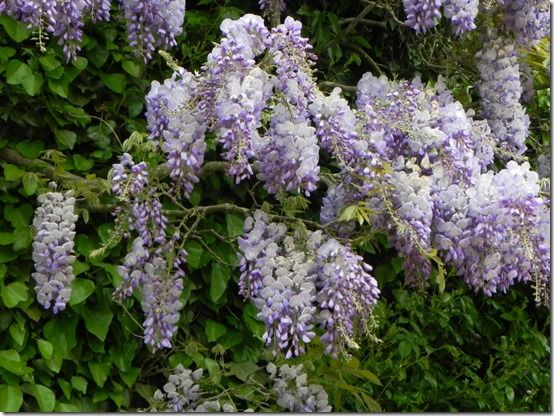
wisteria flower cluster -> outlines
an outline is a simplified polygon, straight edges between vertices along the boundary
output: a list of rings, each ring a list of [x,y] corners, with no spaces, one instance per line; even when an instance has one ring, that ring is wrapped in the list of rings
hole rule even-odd
[[[483,115],[488,121],[492,131],[501,143],[502,148],[511,153],[522,155],[526,151],[525,141],[529,132],[529,118],[520,102],[523,91],[520,78],[520,71],[514,43],[504,38],[491,34],[484,45],[482,50],[476,55],[476,64],[481,76],[479,87],[480,101],[483,111]]]
[[[476,28],[475,19],[478,13],[479,0],[403,0],[404,7],[407,18],[406,24],[414,29],[417,33],[424,33],[429,29],[435,26],[440,21],[441,15],[441,6],[445,16],[450,20],[453,33],[459,36],[466,32]]]
[[[473,119],[473,113],[464,111],[440,81],[435,87],[425,86],[417,78],[410,84],[389,81],[366,73],[358,85],[359,129],[368,140],[370,151],[378,154],[383,166],[390,166],[390,172],[377,178],[378,194],[360,195],[359,190],[343,185],[341,194],[337,194],[337,188],[330,189],[322,210],[322,222],[337,219],[341,207],[364,199],[377,213],[372,222],[374,228],[387,231],[400,254],[405,258],[405,273],[408,284],[417,285],[430,276],[432,261],[442,268],[443,262],[452,265],[471,287],[488,295],[504,291],[516,281],[533,282],[539,303],[548,303],[549,237],[544,221],[548,214],[549,201],[542,198],[538,175],[530,171],[528,164],[510,161],[506,169],[496,172],[492,169],[494,151],[504,156],[501,139],[488,128],[486,121]],[[368,177],[367,181],[376,181],[375,177]]]
[[[125,152],[118,164],[113,165],[112,190],[117,197],[119,202],[115,213],[119,231],[126,238],[130,238],[131,232],[135,231],[138,235],[132,243],[131,251],[127,254],[123,265],[117,268],[123,280],[114,293],[115,298],[121,300],[131,296],[136,289],[140,287],[142,298],[142,308],[145,314],[144,329],[145,343],[152,346],[154,350],[162,348],[170,348],[172,338],[177,329],[179,318],[179,311],[183,306],[179,299],[183,288],[184,266],[187,255],[186,250],[175,247],[180,238],[177,232],[169,239],[166,232],[168,219],[162,214],[162,205],[157,194],[156,187],[149,184],[148,168],[145,162],[135,164],[131,156]]]
[[[305,346],[315,337],[317,327],[322,330],[321,340],[326,346],[326,352],[334,356],[346,352],[347,347],[356,347],[354,339],[356,335],[370,332],[371,309],[376,302],[380,293],[375,280],[370,274],[372,269],[348,246],[340,244],[337,240],[325,237],[321,231],[313,232],[302,242],[299,236],[286,235],[286,226],[270,222],[270,217],[262,211],[256,211],[253,217],[246,218],[245,235],[239,239],[239,248],[242,254],[240,286],[244,297],[253,301],[260,311],[258,316],[266,325],[266,331],[263,337],[267,344],[273,346],[275,352],[282,350],[287,358],[304,354]],[[243,289],[255,287],[256,291]]]
[[[318,384],[308,384],[307,375],[301,363],[299,366],[284,364],[278,368],[272,363],[268,363],[267,370],[273,383],[273,390],[277,395],[277,403],[282,409],[293,412],[331,412],[332,408],[328,402],[328,395],[322,386]]]
[[[40,205],[36,210],[33,222],[33,226],[36,232],[33,244],[33,259],[36,271],[31,274],[36,283],[35,290],[38,302],[46,309],[51,309],[54,314],[64,310],[71,296],[71,282],[75,279],[72,266],[75,260],[74,251],[75,225],[78,217],[75,213],[75,199],[71,191],[64,193],[50,191],[41,195],[37,198]]]
[[[196,179],[195,172],[202,166],[205,147],[203,140],[205,131],[211,131],[217,135],[222,146],[222,158],[229,162],[228,173],[238,183],[253,176],[254,170],[268,191],[274,194],[289,191],[301,192],[308,195],[315,189],[319,178],[319,150],[315,128],[308,109],[317,89],[312,76],[312,67],[315,58],[306,39],[301,36],[301,24],[290,17],[286,18],[284,23],[269,31],[260,16],[248,14],[235,21],[226,18],[221,25],[223,37],[219,45],[214,47],[200,73],[194,76],[181,69],[162,85],[155,81],[147,98],[147,119],[152,138],[158,139],[167,155],[173,178],[184,182],[184,195],[188,196]],[[263,119],[269,114],[270,126],[264,126]],[[268,53],[271,59],[261,57]]]
[[[68,62],[76,57],[80,50],[80,43],[82,39],[85,19],[90,18],[92,22],[109,20],[113,2],[109,0],[1,0],[0,4],[0,13],[6,14],[38,30],[38,37],[39,47],[44,51],[46,39],[48,34],[55,36],[62,47]],[[144,1],[128,0],[118,0],[122,14],[127,23],[128,38],[131,46],[135,47],[137,52],[147,61],[151,59],[153,51],[157,48],[167,49],[176,45],[175,37],[181,34],[185,13],[185,0],[148,0]]]

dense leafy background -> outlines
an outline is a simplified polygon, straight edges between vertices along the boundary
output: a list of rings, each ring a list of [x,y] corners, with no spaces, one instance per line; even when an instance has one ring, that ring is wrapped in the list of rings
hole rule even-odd
[[[256,310],[238,297],[234,238],[242,233],[242,216],[231,213],[203,216],[197,235],[187,241],[188,271],[183,298],[186,302],[174,351],[152,354],[141,341],[142,312],[135,297],[121,305],[111,300],[112,291],[120,279],[115,270],[128,248],[122,242],[96,258],[90,252],[109,240],[113,221],[109,211],[90,208],[96,204],[112,202],[103,179],[122,150],[122,142],[134,132],[145,133],[144,96],[152,79],[162,80],[172,72],[158,56],[146,66],[126,44],[122,21],[85,26],[85,42],[79,59],[66,65],[60,48],[52,41],[46,54],[40,54],[28,29],[6,17],[0,17],[0,153],[3,176],[0,180],[0,411],[99,411],[132,410],[147,407],[154,391],[162,386],[169,370],[178,363],[207,369],[206,390],[232,388],[241,405],[267,409],[265,396],[244,382],[250,376],[264,383],[263,367],[269,359],[260,340],[264,326],[256,320]],[[517,286],[506,295],[491,299],[474,295],[453,277],[448,280],[446,293],[420,293],[404,288],[401,262],[385,241],[362,247],[384,293],[377,307],[379,344],[365,340],[349,361],[322,358],[317,344],[301,359],[310,372],[310,379],[326,386],[332,404],[337,411],[550,411],[550,311],[535,307],[528,289]],[[329,89],[336,83],[352,87],[365,71],[382,72],[390,77],[411,78],[417,73],[429,81],[442,74],[463,105],[475,107],[475,70],[472,57],[479,43],[475,32],[456,42],[444,23],[429,35],[419,37],[398,22],[404,18],[400,3],[391,0],[374,5],[354,28],[350,23],[369,3],[345,1],[288,2],[290,14],[301,19],[319,57],[318,76]],[[41,309],[34,299],[31,253],[32,218],[37,196],[46,186],[52,173],[65,179],[64,186],[76,189],[80,204],[73,294],[69,307],[57,317]],[[198,69],[219,35],[219,23],[226,17],[237,18],[245,12],[257,12],[257,1],[203,1],[188,4],[185,28],[173,55],[185,68]],[[232,202],[249,206],[258,201],[276,202],[250,182],[236,186],[220,172],[204,178],[191,197],[191,205]],[[534,128],[530,141],[531,157],[549,148],[549,90],[541,89],[529,106]],[[532,57],[537,86],[550,80],[542,67],[545,56],[538,53]],[[39,158],[57,167],[54,172],[46,170]],[[218,159],[212,140],[208,160]],[[316,203],[306,213],[317,219]],[[79,181],[70,172],[87,179]]]

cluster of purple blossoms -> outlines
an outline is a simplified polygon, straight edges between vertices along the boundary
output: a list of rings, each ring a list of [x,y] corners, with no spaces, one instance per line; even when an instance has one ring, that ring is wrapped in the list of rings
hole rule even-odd
[[[310,343],[315,334],[317,324],[323,332],[321,339],[326,346],[326,352],[335,356],[338,352],[345,353],[345,347],[355,347],[354,337],[362,333],[369,333],[368,323],[371,317],[371,310],[379,295],[376,281],[369,273],[372,269],[347,246],[341,245],[338,241],[325,237],[319,232],[312,233],[306,238],[284,236],[286,229],[282,224],[271,223],[267,214],[258,211],[245,222],[245,237],[239,240],[239,248],[242,253],[241,264],[242,275],[240,284],[243,296],[253,300],[259,311],[258,317],[267,325],[264,339],[268,345],[274,345],[274,351],[280,350],[285,352],[287,358],[305,353],[305,344]],[[252,286],[254,280],[256,291],[254,296],[251,289],[245,294],[244,288]]]
[[[429,277],[431,272],[431,264],[427,254],[431,248],[431,225],[433,218],[433,205],[431,197],[431,177],[421,175],[415,168],[413,172],[396,171],[391,174],[391,211],[387,215],[393,218],[388,223],[392,243],[404,259],[404,270],[406,283],[413,286],[421,283]]]
[[[302,364],[297,366],[285,364],[278,368],[271,362],[267,367],[267,371],[273,383],[273,390],[277,395],[277,403],[283,410],[294,412],[328,412],[332,411],[332,407],[328,404],[328,395],[322,386],[317,384],[308,384],[307,375]]]
[[[356,117],[345,99],[340,96],[341,88],[335,88],[330,95],[325,96],[321,93],[317,94],[312,102],[309,106],[316,128],[316,133],[320,139],[320,143],[322,148],[332,154],[339,163],[341,167],[351,167],[354,163],[358,156],[360,149],[361,142],[357,140],[356,127]]]
[[[1,0],[0,5],[0,13],[6,14],[39,30],[39,45],[43,49],[47,32],[58,38],[58,42],[63,48],[67,61],[75,58],[80,50],[80,44],[83,33],[84,20],[88,15],[94,23],[99,20],[109,21],[112,0]],[[127,21],[128,36],[131,46],[136,46],[137,50],[147,61],[151,59],[152,53],[157,46],[166,49],[176,45],[175,37],[181,33],[185,12],[185,0],[149,0],[145,1],[129,0],[119,1],[124,17]]]
[[[481,80],[479,84],[479,92],[484,116],[488,121],[492,131],[497,138],[501,147],[508,152],[521,156],[526,150],[525,142],[529,131],[529,118],[519,101],[522,95],[522,87],[520,79],[520,71],[514,44],[504,38],[491,34],[490,38],[486,41],[482,50],[476,54],[477,66],[481,75]]]
[[[168,382],[163,386],[163,391],[157,390],[154,395],[155,407],[152,411],[157,411],[161,410],[171,412],[188,412],[193,411],[197,403],[200,399],[201,392],[198,382],[203,376],[203,369],[201,368],[194,371],[184,368],[180,363],[168,377]]]
[[[139,54],[144,57],[146,62],[152,58],[152,52],[159,47],[166,49],[176,46],[176,42],[175,38],[182,32],[182,26],[185,14],[185,0],[124,0],[122,3],[123,15],[127,22],[127,29],[129,42],[131,46],[136,47]]]
[[[341,244],[335,239],[323,239],[320,231],[312,234],[307,244],[308,248],[315,249],[315,267],[318,315],[317,320],[324,333],[321,338],[326,348],[326,353],[336,357],[339,352],[344,353],[347,348],[357,348],[354,338],[360,334],[370,334],[369,322],[372,308],[376,303],[380,294],[376,281],[371,275],[372,267],[363,261],[363,258],[355,253],[350,246]]]
[[[71,283],[74,278],[72,266],[75,259],[74,250],[75,224],[78,218],[74,213],[75,205],[75,199],[70,191],[64,194],[57,192],[49,192],[39,196],[38,201],[41,205],[37,207],[33,221],[33,226],[36,232],[33,244],[33,252],[32,256],[35,266],[35,271],[32,275],[36,284],[35,288],[38,302],[46,309],[51,309],[55,313],[64,310],[71,295]]]
[[[531,171],[527,162],[520,165],[514,161],[509,161],[506,168],[496,173],[488,172],[480,176],[475,186],[467,190],[468,198],[467,216],[470,222],[459,244],[464,252],[464,258],[459,271],[469,285],[489,296],[497,292],[505,292],[515,281],[548,283],[550,272],[549,241],[548,230],[543,223],[545,212],[549,210],[548,204],[539,196],[540,190],[537,173]]]
[[[171,178],[183,192],[185,197],[189,197],[194,185],[199,180],[197,175],[202,166],[206,149],[206,144],[204,140],[206,125],[202,120],[195,105],[198,100],[197,88],[198,84],[196,77],[182,68],[174,73],[170,79],[166,79],[163,84],[153,81],[149,92],[146,97],[147,108],[146,116],[151,138],[158,139],[162,142],[161,149],[166,155]]]
[[[163,243],[166,239],[167,218],[162,214],[162,205],[158,197],[156,187],[148,187],[148,167],[144,161],[136,164],[128,153],[124,153],[120,159],[120,163],[113,165],[112,190],[120,202],[115,213],[118,223],[125,219],[127,224],[122,224],[124,231],[124,236],[128,238],[130,231],[135,230],[142,239],[145,245],[150,247],[154,243]]]
[[[272,10],[275,9],[281,12],[285,12],[286,8],[285,0],[259,0],[258,2],[260,10],[269,12],[271,14]]]
[[[503,12],[503,21],[506,28],[514,33],[516,42],[522,45],[531,46],[535,45],[544,37],[550,35],[550,2],[546,0],[501,0]]]
[[[257,158],[255,165],[259,173],[256,177],[264,183],[264,187],[271,193],[275,194],[282,190],[289,191],[303,192],[308,196],[316,189],[319,178],[319,147],[314,127],[309,126],[308,121],[301,117],[295,118],[288,107],[282,104],[277,104],[273,110],[270,126],[266,134],[261,140],[256,150]]]
[[[130,232],[134,230],[138,235],[133,242],[131,250],[126,256],[123,265],[117,268],[124,281],[114,291],[114,298],[122,300],[132,295],[136,288],[140,288],[142,296],[141,306],[145,314],[145,343],[152,346],[153,350],[171,347],[171,339],[176,331],[179,318],[179,311],[183,306],[179,299],[183,288],[184,266],[187,255],[185,250],[176,248],[176,243],[181,238],[177,232],[168,240],[166,232],[167,220],[162,211],[162,205],[156,193],[156,188],[149,188],[146,162],[134,163],[131,156],[125,153],[121,158],[121,162],[113,166],[112,190],[118,199],[119,205],[116,210],[116,223],[121,227],[124,237],[129,238]]]
[[[281,253],[279,245],[285,236],[286,228],[285,224],[270,223],[269,216],[262,211],[258,210],[253,216],[246,219],[244,225],[245,234],[237,239],[239,248],[242,253],[240,264],[240,268],[241,274],[239,282],[239,294],[246,299],[253,299],[258,296],[258,292],[262,288],[263,276],[263,271],[270,267],[270,260]]]
[[[478,13],[479,0],[403,0],[404,9],[407,17],[406,24],[411,27],[418,33],[426,33],[427,30],[437,25],[440,20],[441,16],[440,8],[443,7],[445,16],[451,21],[452,30],[455,35],[459,36],[468,31],[475,29],[475,19]]]

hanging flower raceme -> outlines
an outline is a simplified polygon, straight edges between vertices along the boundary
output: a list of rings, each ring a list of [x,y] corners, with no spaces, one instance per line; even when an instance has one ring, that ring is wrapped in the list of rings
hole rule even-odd
[[[273,390],[277,395],[277,403],[282,409],[293,412],[330,412],[332,409],[328,402],[328,395],[321,385],[308,383],[307,375],[302,364],[297,366],[285,364],[278,368],[271,362],[267,367],[267,371],[273,383]]]
[[[501,0],[503,12],[503,20],[505,27],[511,31],[515,36],[515,41],[519,44],[527,46],[532,46],[538,44],[541,39],[550,34],[550,2],[546,0]]]
[[[161,141],[161,149],[166,155],[171,178],[182,191],[185,197],[189,197],[194,185],[199,180],[197,175],[203,165],[206,146],[204,139],[206,127],[196,107],[198,100],[198,83],[195,76],[180,67],[169,79],[165,80],[163,84],[153,81],[149,92],[146,97],[147,108],[146,115],[151,138]]]
[[[346,353],[346,347],[356,347],[354,339],[357,335],[370,333],[371,310],[379,295],[376,281],[369,273],[372,269],[348,247],[325,237],[319,232],[312,233],[306,238],[284,236],[286,229],[282,224],[271,223],[267,214],[258,211],[245,222],[245,236],[239,240],[239,248],[242,252],[241,263],[241,288],[248,287],[244,282],[251,285],[254,276],[256,292],[248,291],[248,297],[253,300],[259,311],[258,317],[266,324],[266,331],[263,337],[267,344],[273,346],[274,352],[283,351],[286,357],[297,356],[305,353],[305,347],[316,334],[316,325],[324,331],[321,339],[325,344],[327,354]],[[279,230],[278,234],[267,232],[270,230]],[[279,237],[266,240],[272,234]],[[264,246],[272,248],[264,251]]]
[[[71,283],[74,278],[72,266],[75,259],[74,250],[75,224],[78,218],[75,214],[75,200],[71,191],[64,193],[50,191],[39,196],[38,201],[41,205],[37,208],[33,222],[36,232],[33,244],[33,259],[35,266],[35,271],[32,275],[36,283],[35,290],[37,294],[37,301],[46,309],[50,309],[55,313],[64,310],[71,296]]]
[[[440,8],[443,7],[445,16],[451,21],[452,30],[455,35],[459,36],[466,32],[476,28],[474,21],[478,13],[479,0],[403,0],[404,9],[407,17],[406,24],[411,27],[418,33],[426,33],[427,30],[435,26],[439,23],[441,16]]]
[[[48,33],[54,35],[62,47],[68,62],[78,55],[83,34],[82,29],[86,18],[90,17],[93,22],[100,20],[107,22],[110,18],[111,0],[65,0],[61,1],[53,0],[2,0],[0,4],[0,13],[4,13],[37,29],[39,47],[44,51]],[[135,47],[136,53],[144,57],[145,61],[149,61],[155,48],[167,49],[176,46],[176,37],[181,34],[185,13],[185,0],[118,0],[124,18],[127,22],[128,39],[131,46]]]
[[[508,40],[491,33],[485,43],[482,50],[476,54],[477,66],[481,75],[479,86],[480,101],[483,111],[483,116],[488,120],[491,130],[496,137],[501,148],[510,153],[517,155],[522,155],[526,149],[525,141],[529,132],[529,118],[521,104],[522,88],[520,80],[520,72],[514,45]]]

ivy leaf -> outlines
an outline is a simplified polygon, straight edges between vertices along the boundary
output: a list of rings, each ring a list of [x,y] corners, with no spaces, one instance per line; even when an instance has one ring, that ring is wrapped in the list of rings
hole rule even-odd
[[[227,234],[230,237],[236,237],[242,235],[244,232],[244,219],[234,214],[230,213],[226,213],[225,218],[226,218]]]
[[[72,306],[78,305],[87,299],[94,291],[95,285],[93,281],[86,279],[75,279],[71,284],[72,291],[71,296],[69,303]]]
[[[255,372],[260,368],[256,363],[247,361],[242,363],[231,363],[229,367],[228,375],[237,377],[240,381],[246,382],[249,376]]]
[[[202,246],[196,241],[189,241],[185,244],[185,248],[188,254],[187,259],[187,265],[193,269],[197,269],[200,267],[203,250]]]
[[[25,385],[25,390],[31,395],[35,397],[39,406],[41,412],[52,412],[54,409],[56,400],[55,395],[53,391],[47,387],[39,384],[35,384],[31,385]]]
[[[7,181],[18,181],[25,175],[25,171],[14,165],[13,165],[6,163],[3,166],[4,172],[4,176]]]
[[[210,280],[210,298],[214,303],[218,301],[226,290],[231,273],[228,267],[222,265],[218,262],[214,262],[212,265]]]
[[[17,21],[5,15],[0,15],[0,23],[4,28],[6,32],[15,42],[19,43],[31,36],[32,30],[28,29],[26,24],[22,22]]]
[[[123,62],[122,67],[127,73],[136,78],[140,77],[141,70],[141,66],[137,63],[134,61],[128,60]]]
[[[209,342],[213,342],[218,340],[222,336],[226,333],[226,329],[224,325],[209,319],[205,323],[205,332],[207,336]]]
[[[72,131],[68,130],[59,129],[55,129],[54,133],[55,133],[56,142],[60,150],[67,150],[65,149],[72,150],[77,140],[77,134]]]
[[[117,73],[113,74],[108,74],[100,73],[100,78],[107,87],[114,92],[121,94],[125,91],[126,82],[126,78],[124,74]]]
[[[46,323],[43,330],[45,338],[52,344],[57,355],[63,358],[70,358],[70,351],[77,345],[76,336],[76,332],[78,320],[77,316],[69,317],[66,316],[53,319]]]
[[[33,207],[29,204],[24,204],[16,207],[8,204],[4,209],[4,218],[11,223],[14,228],[18,228],[27,227],[31,224],[31,219],[33,215]]]
[[[7,308],[12,308],[16,306],[21,302],[25,302],[28,298],[27,288],[25,284],[21,282],[15,282],[3,287],[1,292],[3,301]]]
[[[0,411],[5,412],[18,412],[23,402],[23,396],[21,391],[18,386],[6,385],[0,385]]]
[[[49,342],[45,340],[41,339],[40,339],[38,340],[37,341],[37,345],[42,356],[46,359],[51,359],[53,354],[53,345]]]
[[[89,332],[93,334],[103,342],[106,338],[109,327],[113,318],[113,313],[107,307],[103,306],[104,307],[86,308],[81,309],[81,315],[84,319],[86,328]]]
[[[72,376],[71,379],[71,385],[77,390],[83,393],[84,394],[86,394],[88,382],[84,377],[78,376]]]
[[[103,387],[109,375],[111,368],[111,363],[107,362],[98,362],[88,361],[88,367],[95,382],[99,387]]]
[[[18,142],[15,146],[17,151],[24,156],[31,159],[35,159],[39,157],[41,152],[43,151],[45,146],[43,141],[36,140],[33,141],[29,140],[23,140],[25,141]]]

